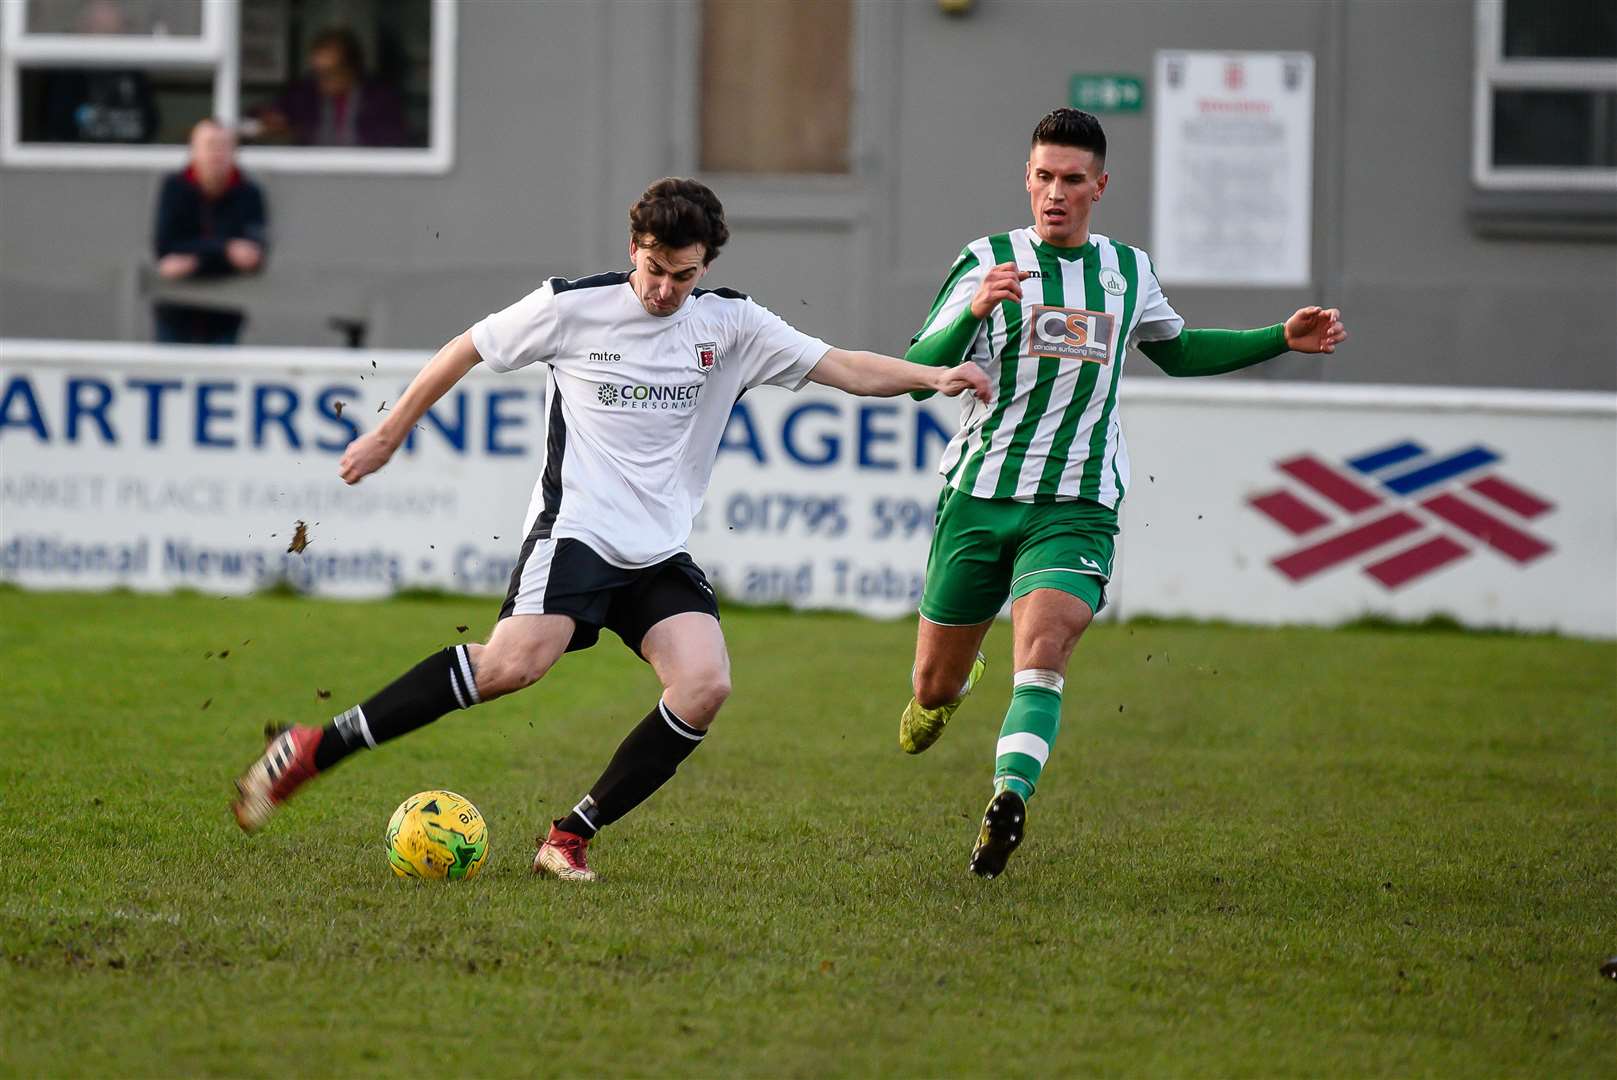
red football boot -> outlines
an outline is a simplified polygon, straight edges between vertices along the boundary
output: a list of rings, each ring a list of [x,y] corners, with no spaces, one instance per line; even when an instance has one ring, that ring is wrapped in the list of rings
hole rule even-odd
[[[316,775],[315,752],[322,735],[320,727],[298,725],[266,730],[269,740],[263,755],[235,782],[238,794],[231,807],[239,826],[248,833],[255,832],[263,826],[277,807],[288,800],[298,788]]]
[[[551,875],[561,880],[574,881],[594,881],[597,875],[587,865],[586,854],[590,839],[562,830],[554,822],[547,837],[539,843],[538,851],[533,866],[534,873]]]

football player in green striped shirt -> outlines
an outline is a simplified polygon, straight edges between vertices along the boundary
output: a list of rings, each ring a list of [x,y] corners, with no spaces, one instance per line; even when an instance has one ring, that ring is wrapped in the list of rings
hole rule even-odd
[[[986,403],[969,398],[939,467],[945,477],[921,601],[912,698],[900,718],[900,748],[918,754],[933,744],[985,668],[979,645],[1008,597],[1013,623],[1013,695],[996,747],[993,790],[971,858],[971,870],[987,879],[999,874],[1024,835],[1028,806],[1059,730],[1065,673],[1071,652],[1104,601],[1129,469],[1116,396],[1127,348],[1134,345],[1170,376],[1211,375],[1234,371],[1291,351],[1329,354],[1346,336],[1337,309],[1301,308],[1282,324],[1246,331],[1188,329],[1165,298],[1146,252],[1090,231],[1091,211],[1107,187],[1105,135],[1094,115],[1063,107],[1042,118],[1034,132],[1025,178],[1035,224],[973,241],[962,250],[905,358],[942,367],[973,359],[987,372],[997,394]]]

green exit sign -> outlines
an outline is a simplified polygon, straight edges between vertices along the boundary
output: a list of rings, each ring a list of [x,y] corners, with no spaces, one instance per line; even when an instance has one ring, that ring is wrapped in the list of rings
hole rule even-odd
[[[1070,102],[1073,107],[1094,113],[1111,112],[1139,112],[1144,104],[1144,86],[1140,78],[1118,75],[1086,75],[1074,74],[1070,82]]]

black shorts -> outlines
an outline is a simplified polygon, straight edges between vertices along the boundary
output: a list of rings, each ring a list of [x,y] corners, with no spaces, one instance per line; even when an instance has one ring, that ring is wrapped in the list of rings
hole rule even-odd
[[[611,629],[639,656],[646,631],[665,618],[687,612],[700,612],[720,617],[715,593],[702,570],[684,552],[641,569],[623,569],[605,561],[585,543],[573,538],[535,540],[531,546],[527,545],[512,574],[507,596],[498,616],[502,619],[513,614],[560,614],[574,618],[576,626],[567,652],[593,647],[603,627]]]

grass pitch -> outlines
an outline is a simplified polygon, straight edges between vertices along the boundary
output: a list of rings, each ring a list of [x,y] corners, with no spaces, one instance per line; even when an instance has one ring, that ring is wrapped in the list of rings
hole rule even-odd
[[[609,636],[534,688],[353,759],[312,787],[256,838],[240,835],[226,810],[230,779],[256,753],[265,720],[320,720],[365,695],[433,649],[486,632],[495,605],[483,600],[402,600],[381,604],[0,592],[4,703],[0,719],[0,1074],[17,1075],[685,1074],[690,1075],[1611,1075],[1617,986],[1596,973],[1617,942],[1617,646],[1564,640],[1399,631],[1272,631],[1177,625],[1096,626],[1070,670],[1064,728],[1007,876],[985,883],[965,872],[1008,690],[1008,630],[990,635],[990,674],[938,746],[916,759],[895,749],[914,627],[832,616],[729,612],[736,691],[709,740],[670,786],[594,845],[600,884],[574,889],[529,875],[533,835],[574,801],[658,692],[652,676]],[[409,793],[441,785],[473,798],[490,822],[492,854],[479,880],[444,886],[393,879],[380,840],[389,812]]]

